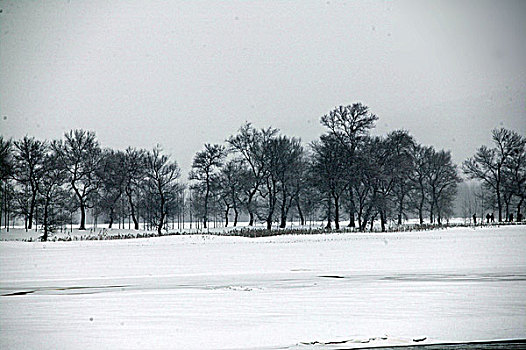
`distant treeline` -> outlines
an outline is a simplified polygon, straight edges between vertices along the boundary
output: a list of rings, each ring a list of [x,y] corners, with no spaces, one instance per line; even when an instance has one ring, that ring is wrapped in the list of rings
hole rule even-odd
[[[405,130],[396,130],[384,136],[371,136],[370,132],[378,118],[364,105],[357,103],[338,107],[321,117],[321,124],[327,129],[320,139],[304,146],[298,138],[286,136],[274,128],[256,129],[249,123],[242,125],[236,134],[227,138],[224,145],[207,144],[195,155],[187,184],[182,181],[178,164],[162,153],[160,146],[149,151],[130,147],[125,150],[101,149],[94,132],[82,130],[67,131],[62,140],[42,141],[27,136],[19,140],[6,140],[0,136],[1,204],[0,217],[5,228],[16,219],[23,219],[27,230],[38,224],[43,228],[43,239],[59,227],[72,222],[76,214],[80,212],[80,230],[86,229],[86,210],[91,207],[96,223],[97,217],[111,226],[128,218],[137,230],[141,221],[146,228],[155,227],[159,234],[171,224],[189,222],[206,229],[211,218],[223,217],[224,226],[237,225],[240,215],[247,215],[251,227],[258,221],[265,222],[269,231],[276,222],[282,229],[295,216],[303,226],[309,220],[323,220],[328,228],[339,229],[343,219],[347,226],[362,231],[372,228],[375,221],[379,221],[382,232],[389,223],[400,225],[411,215],[417,215],[421,225],[427,218],[429,223],[440,225],[453,214],[453,204],[461,178],[449,152],[421,145]],[[480,147],[474,156],[464,162],[462,169],[468,178],[481,181],[480,194],[486,199],[484,208],[497,208],[499,221],[512,219],[512,205],[516,208],[516,219],[522,220],[521,208],[526,196],[526,139],[515,132],[497,128],[493,133],[494,148]]]

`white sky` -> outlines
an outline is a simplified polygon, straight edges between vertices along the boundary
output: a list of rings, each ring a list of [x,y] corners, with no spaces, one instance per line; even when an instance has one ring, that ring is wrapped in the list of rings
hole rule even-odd
[[[312,1],[266,2],[244,1],[0,1],[0,133],[6,137],[20,138],[26,134],[41,138],[60,138],[65,131],[75,128],[94,130],[103,146],[123,148],[129,145],[150,148],[159,143],[176,159],[185,172],[189,169],[193,156],[206,142],[221,143],[246,120],[258,127],[274,126],[309,143],[324,131],[319,118],[335,106],[360,101],[368,105],[380,118],[375,133],[382,134],[397,128],[406,128],[422,143],[451,150],[455,161],[460,162],[472,154],[479,145],[489,142],[491,128],[502,126],[526,133],[526,2],[496,1],[416,1],[412,2]]]

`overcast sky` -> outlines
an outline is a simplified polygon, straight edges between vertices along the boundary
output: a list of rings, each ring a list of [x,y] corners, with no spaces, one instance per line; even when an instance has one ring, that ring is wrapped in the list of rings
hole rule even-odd
[[[246,120],[258,127],[273,126],[308,143],[325,131],[319,122],[320,117],[336,106],[361,101],[380,117],[374,134],[383,134],[397,128],[408,129],[421,143],[451,150],[455,161],[459,162],[471,155],[480,144],[489,143],[491,129],[502,126],[526,133],[526,1],[403,1],[277,1],[267,2],[245,1],[12,1],[0,0],[0,132],[5,137],[19,138],[27,134],[42,139],[60,138],[65,131],[76,128],[94,130],[103,146],[122,148],[130,146],[150,148],[159,142],[187,172],[194,154],[206,143],[221,143]]]

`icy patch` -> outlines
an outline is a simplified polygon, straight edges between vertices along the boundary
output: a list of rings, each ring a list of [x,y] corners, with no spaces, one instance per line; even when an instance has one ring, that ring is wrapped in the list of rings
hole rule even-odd
[[[328,341],[322,341],[300,342],[297,346],[298,349],[307,348],[318,349],[316,348],[331,349],[356,349],[365,347],[369,348],[376,347],[399,346],[430,344],[434,342],[427,339],[429,338],[420,336],[410,338],[398,337],[393,337],[386,335],[382,336],[376,337],[359,337],[348,339]]]

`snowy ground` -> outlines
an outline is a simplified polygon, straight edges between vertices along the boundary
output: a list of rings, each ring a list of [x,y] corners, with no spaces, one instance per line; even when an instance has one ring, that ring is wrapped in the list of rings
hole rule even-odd
[[[418,344],[431,342],[526,338],[526,226],[491,228],[460,228],[438,231],[379,234],[358,234],[354,233],[304,236],[279,236],[256,239],[199,235],[112,241],[83,241],[38,243],[0,241],[0,349],[92,349],[109,348],[222,349],[243,348],[333,349],[391,344],[415,344],[414,339],[426,339]]]

